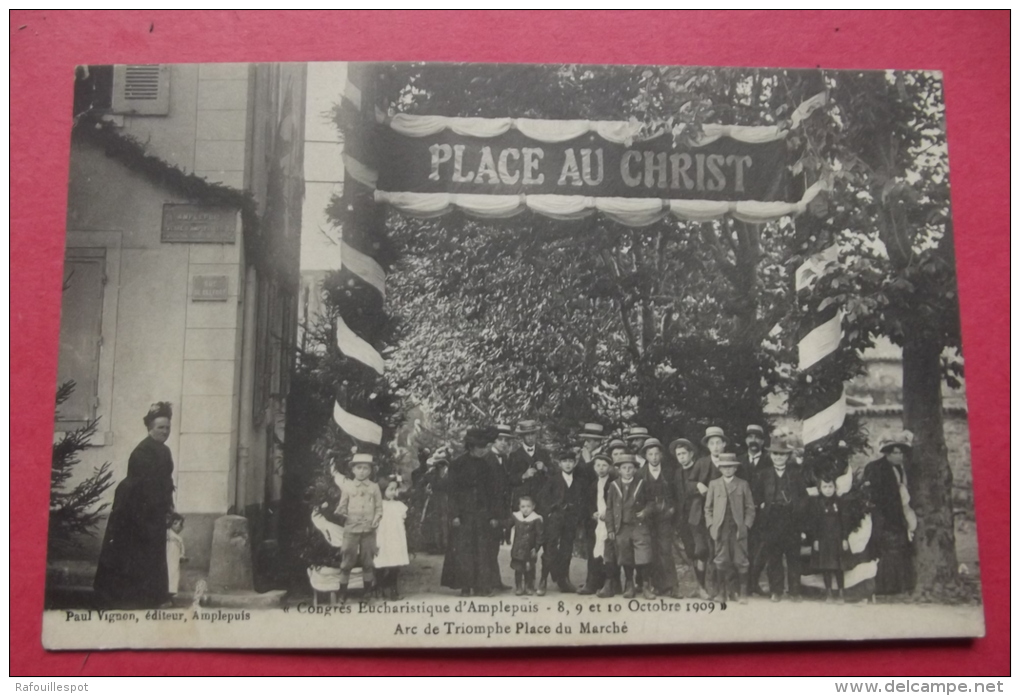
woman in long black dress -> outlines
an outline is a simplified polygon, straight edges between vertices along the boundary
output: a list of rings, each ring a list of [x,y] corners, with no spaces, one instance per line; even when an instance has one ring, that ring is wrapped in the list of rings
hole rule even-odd
[[[493,542],[501,536],[500,493],[485,457],[489,444],[495,439],[495,435],[483,429],[470,429],[465,436],[466,452],[451,463],[443,488],[448,494],[451,535],[444,562],[441,583],[444,587],[460,590],[462,595],[492,596],[501,579],[494,575],[495,568],[491,554]]]
[[[134,450],[129,458],[127,476],[117,487],[105,534],[93,587],[101,604],[121,608],[153,608],[164,604],[169,598],[166,540],[167,518],[173,510],[173,462],[171,452],[165,443],[170,433],[172,410],[169,402],[160,402],[153,405],[143,419],[148,435]]]
[[[880,450],[884,456],[867,464],[864,473],[864,483],[873,507],[873,525],[868,551],[879,561],[875,580],[875,592],[879,595],[899,594],[913,591],[915,583],[912,538],[914,521],[906,488],[905,458],[911,450],[912,435],[906,434],[883,441]]]

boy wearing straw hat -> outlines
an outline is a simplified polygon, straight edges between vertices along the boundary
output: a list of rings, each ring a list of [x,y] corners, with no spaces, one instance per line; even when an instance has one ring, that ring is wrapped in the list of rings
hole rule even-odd
[[[721,475],[718,466],[719,458],[724,452],[729,442],[724,430],[720,427],[716,426],[709,426],[701,440],[701,444],[708,452],[708,454],[698,459],[698,463],[708,467],[711,472],[711,478],[717,478]]]
[[[341,549],[342,557],[341,564],[339,596],[341,602],[346,601],[351,570],[359,565],[363,569],[365,597],[370,598],[374,579],[374,558],[377,552],[376,531],[382,518],[383,502],[379,485],[369,480],[374,462],[371,454],[359,453],[352,456],[351,469],[354,479],[343,489],[336,514],[344,520],[344,534]]]
[[[714,560],[722,602],[729,598],[733,574],[738,576],[738,588],[736,594],[741,604],[745,604],[747,595],[746,588],[749,569],[748,548],[748,533],[754,522],[756,512],[750,485],[735,475],[740,464],[736,456],[731,453],[721,453],[716,464],[721,476],[709,482],[705,505],[706,523],[715,548]]]
[[[595,423],[585,423],[578,435],[582,443],[581,449],[577,456],[576,465],[574,475],[578,476],[587,483],[596,479],[593,469],[592,464],[595,455],[600,453],[604,442],[608,439],[601,424]]]
[[[636,598],[639,586],[645,599],[654,599],[647,572],[652,559],[651,537],[646,518],[650,499],[643,480],[635,475],[637,470],[636,456],[627,453],[620,461],[620,476],[609,485],[606,516],[608,538],[615,543],[617,562],[624,568],[625,586],[623,597],[628,599]]]

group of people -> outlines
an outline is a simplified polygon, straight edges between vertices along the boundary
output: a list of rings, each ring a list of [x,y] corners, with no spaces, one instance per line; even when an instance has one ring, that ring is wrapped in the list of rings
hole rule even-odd
[[[760,578],[765,573],[772,601],[799,594],[801,573],[821,573],[828,598],[842,598],[850,538],[861,519],[850,519],[836,475],[802,466],[787,440],[775,435],[768,444],[763,426],[747,425],[744,455],[726,452],[730,442],[723,428],[708,426],[698,446],[682,437],[666,445],[636,425],[617,438],[608,437],[599,423],[586,423],[578,434],[581,446],[552,452],[540,446],[541,424],[527,419],[516,427],[470,428],[464,439],[465,453],[454,459],[445,447],[431,454],[415,473],[408,491],[398,475],[372,480],[377,464],[369,453],[354,454],[349,476],[334,472],[342,495],[335,513],[343,528],[340,596],[345,599],[352,569],[361,566],[366,589],[396,600],[398,571],[410,562],[408,532],[412,550],[445,553],[441,584],[467,595],[489,596],[504,590],[499,563],[500,546],[508,544],[517,595],[546,595],[551,581],[560,592],[629,597],[681,596],[676,565],[682,558],[694,569],[698,597],[745,600],[749,594],[761,593]],[[105,606],[159,607],[176,592],[184,550],[180,534],[184,520],[174,509],[173,461],[167,444],[172,416],[170,404],[160,401],[142,418],[149,435],[130,454],[127,476],[116,489],[93,587]],[[913,439],[905,432],[881,442],[881,458],[865,466],[860,484],[872,521],[867,557],[878,561],[875,594],[897,594],[914,589],[912,542],[916,521],[907,491],[905,464]],[[575,553],[587,558],[586,578],[579,588],[570,581],[570,564]],[[811,548],[810,565],[803,564],[801,550]]]
[[[500,545],[509,544],[516,594],[545,595],[552,582],[560,592],[630,597],[681,596],[676,565],[686,559],[698,581],[698,597],[745,600],[749,594],[761,593],[760,580],[764,573],[772,601],[800,594],[802,572],[822,575],[828,599],[843,599],[843,570],[850,554],[849,537],[859,520],[848,519],[834,473],[805,470],[787,439],[776,435],[768,445],[764,428],[752,423],[745,431],[746,452],[740,456],[726,451],[730,441],[721,427],[708,427],[700,441],[701,449],[688,439],[678,438],[666,446],[642,427],[632,427],[619,438],[608,437],[598,423],[585,424],[578,435],[581,447],[552,453],[539,446],[540,426],[536,421],[522,421],[517,428],[471,429],[464,438],[465,453],[452,461],[445,449],[432,454],[412,478],[413,536],[426,551],[445,550],[442,584],[463,593],[489,596],[504,590],[498,561]],[[913,588],[909,505],[901,498],[905,490],[903,459],[910,450],[909,437],[896,437],[882,443],[883,457],[865,468],[862,481],[872,500],[873,530],[869,553],[880,561],[875,591],[896,594]],[[587,557],[586,581],[577,588],[568,575],[574,552]],[[800,549],[811,548],[810,562],[805,563]]]

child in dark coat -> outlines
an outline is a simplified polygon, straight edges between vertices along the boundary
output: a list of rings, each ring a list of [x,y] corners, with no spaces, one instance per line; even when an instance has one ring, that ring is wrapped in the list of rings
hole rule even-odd
[[[833,602],[832,583],[834,577],[838,588],[839,603],[844,603],[844,578],[843,553],[849,550],[849,544],[842,515],[834,481],[824,476],[819,483],[820,496],[812,499],[809,508],[808,519],[812,545],[811,565],[813,570],[822,573],[826,590],[826,602]]]
[[[585,497],[587,490],[586,481],[575,473],[576,458],[572,452],[564,451],[555,457],[559,470],[548,479],[538,502],[544,518],[544,533],[542,567],[536,594],[542,597],[546,590],[547,580],[550,575],[562,593],[575,593],[576,588],[569,579],[570,566],[575,540],[583,527],[586,506]]]
[[[648,569],[652,561],[652,543],[650,530],[646,518],[651,499],[643,479],[635,476],[636,468],[636,457],[630,453],[620,459],[620,477],[610,483],[605,517],[608,530],[608,539],[615,542],[617,561],[624,568],[625,584],[623,598],[635,598],[640,586],[644,599],[654,599]]]
[[[535,592],[535,571],[543,537],[543,517],[534,512],[535,502],[531,496],[524,495],[518,498],[518,510],[513,513],[513,520],[511,554],[511,567],[515,572],[515,595],[520,596],[525,594],[530,595]]]

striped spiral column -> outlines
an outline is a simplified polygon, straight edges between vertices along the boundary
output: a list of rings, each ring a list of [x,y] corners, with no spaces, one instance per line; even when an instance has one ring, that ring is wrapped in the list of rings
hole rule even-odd
[[[805,448],[835,434],[843,425],[847,413],[844,386],[842,382],[828,383],[816,377],[828,357],[836,353],[842,340],[842,310],[833,302],[816,310],[812,316],[807,330],[798,343],[798,368],[812,386],[810,390],[811,394],[803,418],[802,440]],[[827,269],[838,262],[838,247],[834,244],[807,258],[795,272],[795,285],[797,293],[811,290]]]
[[[384,305],[386,272],[384,266],[386,250],[384,212],[374,199],[378,169],[374,142],[375,66],[370,63],[349,63],[340,112],[344,144],[343,150],[344,180],[342,199],[340,270],[342,297],[336,322],[336,345],[352,365],[349,377],[338,386],[333,415],[337,425],[360,444],[381,446],[383,433],[380,409],[373,403],[377,392],[372,387],[384,373],[384,360],[377,348],[380,332],[385,323]]]
[[[813,449],[815,454],[838,451],[847,411],[844,383],[821,374],[828,361],[834,359],[842,344],[842,309],[835,303],[822,302],[811,314],[798,345],[798,367],[804,379],[811,386],[804,404],[802,438],[806,450]],[[864,599],[874,592],[873,580],[877,572],[877,562],[869,557],[867,549],[872,530],[871,514],[864,514],[847,533],[848,548],[842,559],[846,592],[849,599]],[[833,244],[807,258],[795,272],[796,293],[809,293],[831,267],[839,262],[839,248]],[[837,496],[846,496],[853,488],[853,473],[848,459],[841,470],[834,471]],[[802,587],[824,590],[824,579],[819,573],[808,573],[801,576]],[[804,547],[801,552],[805,559],[810,557],[811,547]],[[820,495],[816,487],[808,490],[812,496]]]

